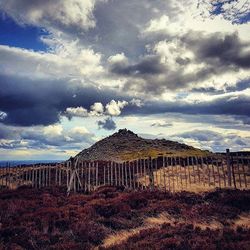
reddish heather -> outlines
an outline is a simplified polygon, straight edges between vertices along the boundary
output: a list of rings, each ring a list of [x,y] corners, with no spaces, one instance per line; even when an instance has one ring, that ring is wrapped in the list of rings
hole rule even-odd
[[[234,223],[243,215],[250,215],[250,191],[230,190],[218,190],[210,193],[198,194],[183,192],[175,194],[156,192],[124,192],[122,188],[104,187],[99,189],[90,195],[73,194],[66,198],[65,190],[57,188],[40,190],[35,190],[30,188],[22,187],[17,190],[9,191],[1,191],[0,196],[0,249],[107,249],[218,249],[250,249],[250,228]],[[114,244],[103,244],[110,236],[122,232],[129,232],[133,229],[138,231],[122,241],[118,241]],[[168,214],[173,222],[163,222],[154,226],[145,225],[146,218],[156,218],[161,214]],[[210,222],[217,223],[220,227],[209,226]]]

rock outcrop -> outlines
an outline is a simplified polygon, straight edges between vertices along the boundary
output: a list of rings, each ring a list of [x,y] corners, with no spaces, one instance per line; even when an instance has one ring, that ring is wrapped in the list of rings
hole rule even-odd
[[[103,139],[99,141],[89,148],[82,150],[77,156],[85,160],[111,160],[120,161],[136,159],[142,157],[149,157],[147,156],[155,157],[161,155],[177,155],[181,156],[188,155],[206,155],[209,153],[207,151],[203,151],[188,145],[164,139],[145,139],[140,137],[136,134],[129,130],[125,129],[120,129],[119,131],[110,136]]]

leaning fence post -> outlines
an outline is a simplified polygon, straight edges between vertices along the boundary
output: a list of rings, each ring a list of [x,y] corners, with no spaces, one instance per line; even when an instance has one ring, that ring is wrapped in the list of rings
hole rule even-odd
[[[228,149],[226,149],[226,153],[227,165],[228,179],[228,186],[231,187],[231,183],[232,185],[231,180],[232,172],[231,171],[230,156],[230,150]]]

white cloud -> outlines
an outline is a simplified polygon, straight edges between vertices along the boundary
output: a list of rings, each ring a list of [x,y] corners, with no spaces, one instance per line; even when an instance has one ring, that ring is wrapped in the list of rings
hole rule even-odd
[[[82,107],[75,107],[77,108],[72,107],[68,107],[65,112],[65,115],[71,118],[72,117],[87,117],[88,115],[88,110]]]
[[[104,71],[101,65],[101,55],[95,52],[91,49],[86,49],[78,45],[77,42],[72,42],[60,41],[64,43],[62,44],[57,43],[60,48],[55,48],[50,52],[35,52],[30,50],[0,45],[0,62],[1,66],[0,71],[6,74],[11,74],[17,76],[26,76],[34,78],[45,78],[72,77],[80,79],[82,77],[90,77],[94,75],[93,79]]]
[[[134,106],[139,107],[145,106],[144,105],[144,104],[142,100],[140,99],[133,98],[129,103]]]
[[[0,111],[0,120],[4,120],[7,116],[7,113],[6,113],[2,111]]]
[[[62,125],[50,125],[44,128],[44,135],[49,137],[60,136],[62,135],[63,129]]]
[[[68,107],[64,113],[63,115],[67,116],[68,118],[77,117],[95,117],[107,115],[110,116],[118,116],[120,115],[123,108],[129,104],[129,102],[125,101],[119,101],[111,100],[110,102],[106,104],[105,109],[103,104],[99,102],[97,102],[90,106],[90,111],[89,111],[83,107]],[[140,100],[133,99],[130,103],[133,105],[142,106],[142,104]]]
[[[111,56],[108,58],[108,62],[111,64],[118,63],[124,63],[128,62],[128,58],[126,57],[124,53],[119,53],[121,54],[118,54]]]
[[[183,26],[179,23],[173,20],[170,20],[168,16],[165,14],[158,18],[153,19],[152,18],[148,24],[147,24],[142,32],[142,36],[150,36],[157,35],[157,33],[169,35],[175,35],[180,34],[183,28],[182,29]]]
[[[91,108],[90,115],[93,116],[99,116],[103,115],[104,111],[104,107],[102,103],[98,102],[94,103],[92,106],[91,104],[90,110]]]
[[[110,115],[111,116],[117,116],[121,114],[121,110],[127,105],[128,105],[128,102],[126,101],[118,101],[112,100],[111,102],[106,105],[106,114]]]

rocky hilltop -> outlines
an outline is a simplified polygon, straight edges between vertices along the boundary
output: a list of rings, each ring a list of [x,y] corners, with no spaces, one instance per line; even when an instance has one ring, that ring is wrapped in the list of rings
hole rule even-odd
[[[188,145],[164,139],[147,139],[139,137],[138,135],[129,130],[125,129],[121,129],[112,135],[101,140],[96,143],[89,148],[83,150],[83,151],[76,155],[85,160],[112,160],[119,161],[136,159],[142,157],[149,157],[147,156],[155,157],[161,155],[176,155],[180,156],[191,155],[207,155],[209,151],[203,151]]]

